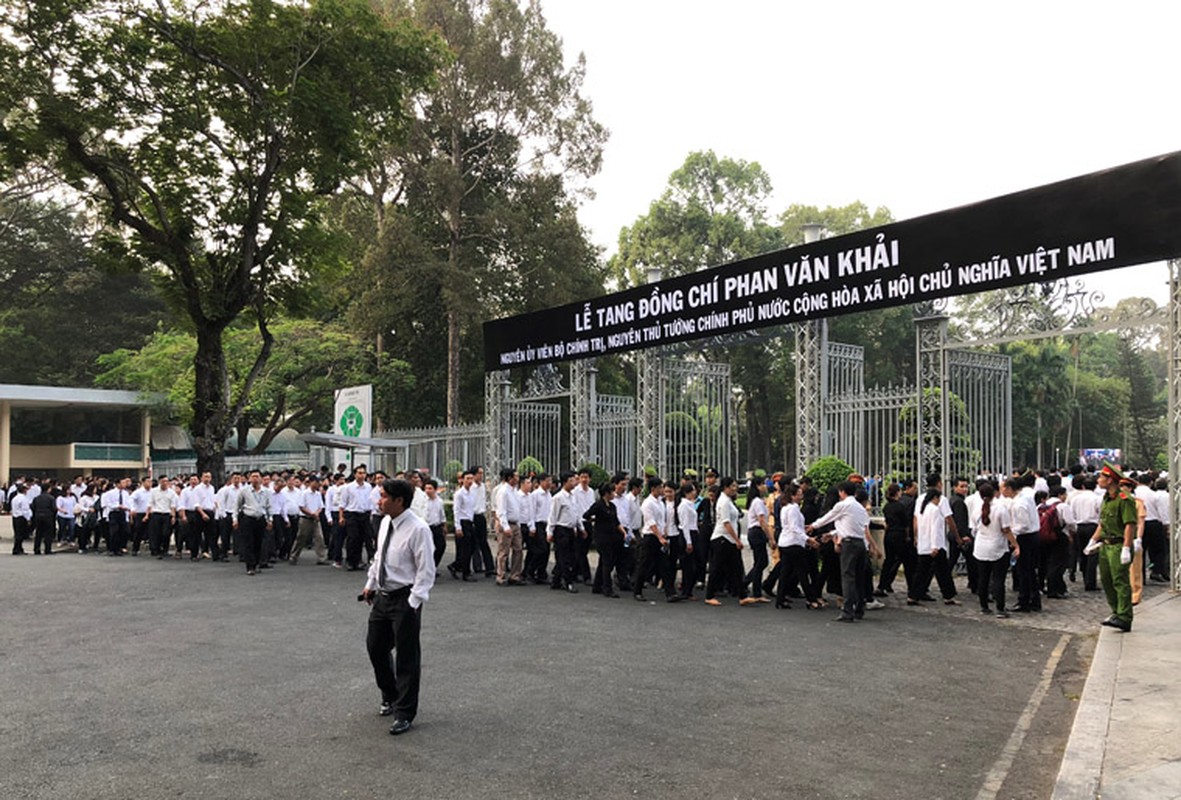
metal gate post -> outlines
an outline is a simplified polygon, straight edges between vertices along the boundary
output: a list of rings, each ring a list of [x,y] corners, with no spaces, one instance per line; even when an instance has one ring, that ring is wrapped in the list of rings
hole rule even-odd
[[[825,355],[827,348],[827,319],[797,323],[795,329],[796,464],[797,474],[803,475],[821,454],[824,416],[824,392],[827,382],[825,372]]]
[[[939,310],[932,301],[915,305],[917,390],[917,458],[915,479],[922,481],[927,473],[938,471],[946,481],[951,477],[947,473],[950,453],[949,388],[947,345],[948,317]],[[935,414],[926,413],[928,394],[937,399],[938,403],[932,402],[931,409]]]
[[[1179,517],[1181,513],[1181,383],[1181,326],[1181,259],[1169,260],[1168,345],[1168,467],[1170,541],[1170,579],[1172,592],[1181,591],[1181,529]]]
[[[485,471],[488,476],[496,476],[505,465],[510,457],[507,448],[507,429],[509,418],[507,406],[510,385],[509,373],[505,371],[492,371],[485,374],[485,423],[487,430],[485,460]]]
[[[586,463],[598,463],[598,457],[594,447],[594,437],[592,427],[594,423],[596,399],[596,378],[597,370],[592,359],[580,359],[570,362],[570,458],[573,466],[577,468]]]

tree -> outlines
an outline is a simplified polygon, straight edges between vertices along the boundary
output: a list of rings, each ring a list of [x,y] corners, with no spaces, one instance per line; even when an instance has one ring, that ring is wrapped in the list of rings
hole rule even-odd
[[[978,470],[981,466],[982,455],[980,451],[971,447],[971,438],[969,432],[969,417],[966,405],[960,397],[952,393],[948,396],[950,442],[945,442],[938,436],[931,444],[937,454],[947,446],[950,463],[966,470]],[[917,428],[918,405],[915,399],[906,403],[899,412],[902,431],[915,431],[902,434],[899,440],[891,443],[890,466],[894,480],[910,477],[923,478],[913,474],[916,468],[922,469]],[[933,388],[922,391],[922,413],[925,420],[932,420],[938,431],[942,413],[942,389]]]
[[[11,184],[8,191],[0,190],[0,286],[0,354],[0,383],[90,386],[97,372],[96,359],[101,353],[121,346],[139,346],[164,318],[166,310],[147,276],[129,272],[105,258],[92,245],[74,209],[50,200],[19,196],[19,184]]]
[[[270,0],[234,0],[188,5],[167,0],[50,0],[6,5],[0,8],[0,151],[9,169],[37,162],[49,164],[116,226],[106,246],[160,276],[166,298],[186,315],[196,338],[192,423],[198,468],[224,474],[224,441],[248,403],[275,343],[268,323],[278,308],[299,306],[302,288],[327,258],[320,200],[357,171],[376,144],[396,138],[405,128],[407,96],[426,85],[438,60],[435,40],[412,25],[376,14],[366,0],[312,0],[298,5]],[[252,317],[259,339],[253,361],[236,394],[231,393],[223,336],[244,312]]]
[[[718,156],[710,150],[691,152],[681,166],[670,175],[668,186],[659,198],[651,203],[648,212],[620,231],[617,252],[609,262],[609,274],[624,286],[640,285],[646,280],[645,267],[660,267],[665,278],[681,275],[773,250],[781,245],[781,238],[766,218],[766,206],[772,190],[770,178],[758,163]]]
[[[1070,416],[1070,384],[1067,371],[1069,363],[1064,345],[1055,338],[1031,342],[1019,342],[1000,346],[999,353],[1012,356],[1012,396],[1014,408],[1013,421],[1014,456],[1019,462],[1032,463],[1039,468],[1045,467],[1043,445],[1047,429],[1052,435],[1067,426]],[[1023,409],[1032,410],[1034,414],[1022,413]]]
[[[593,119],[591,104],[580,94],[586,66],[581,55],[569,69],[564,65],[561,39],[547,28],[539,3],[533,0],[522,6],[513,0],[388,0],[387,7],[439,33],[452,53],[433,90],[416,96],[416,117],[406,144],[388,149],[352,187],[372,207],[376,231],[373,241],[382,242],[403,211],[412,216],[409,228],[420,240],[410,251],[430,256],[412,263],[429,266],[429,280],[446,328],[446,423],[455,425],[461,420],[463,333],[486,316],[513,312],[514,259],[509,240],[513,198],[555,177],[560,179],[542,190],[554,197],[565,197],[560,177],[589,176],[598,171],[606,130]],[[384,260],[400,260],[400,251],[377,253]]]
[[[387,358],[375,372],[373,349],[343,327],[310,320],[281,319],[270,324],[275,343],[271,356],[256,381],[238,427],[239,448],[243,446],[246,429],[253,425],[263,429],[253,452],[263,452],[284,429],[331,428],[335,390],[343,386],[374,383],[375,414],[383,416],[414,388],[414,378],[407,363]],[[188,380],[195,368],[196,337],[180,331],[159,331],[139,350],[119,349],[101,357],[98,385],[156,394],[166,399],[158,414],[182,424],[191,424],[193,381]],[[238,325],[228,330],[224,338],[228,376],[233,389],[238,390],[249,374],[255,358],[256,331]]]

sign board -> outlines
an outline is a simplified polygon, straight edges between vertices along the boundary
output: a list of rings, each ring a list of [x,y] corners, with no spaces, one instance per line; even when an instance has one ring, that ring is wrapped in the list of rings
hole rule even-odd
[[[766,254],[586,301],[484,323],[485,369],[490,371],[629,351],[742,331],[1058,279],[1181,256],[1181,151],[1170,154],[918,218]]]
[[[333,432],[347,437],[366,439],[372,437],[372,385],[364,385],[336,390],[333,420]],[[336,450],[334,457],[336,463],[346,461],[352,466],[348,451]]]

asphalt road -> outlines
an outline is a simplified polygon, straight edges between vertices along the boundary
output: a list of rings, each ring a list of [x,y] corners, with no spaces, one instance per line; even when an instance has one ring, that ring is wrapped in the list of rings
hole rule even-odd
[[[0,567],[0,798],[364,798],[387,795],[409,798],[907,798],[1047,798],[1073,716],[1094,637],[1006,623],[979,616],[971,606],[926,614],[895,607],[869,613],[861,624],[838,625],[834,613],[755,607],[649,604],[537,588],[455,583],[445,572],[424,613],[424,680],[419,717],[408,736],[389,737],[364,647],[366,608],[355,601],[360,575],[326,567],[281,565],[253,579],[235,565],[67,554],[17,558],[4,554]],[[1052,651],[1066,645],[1037,713],[1026,713]],[[1013,750],[1014,729],[1029,729]]]

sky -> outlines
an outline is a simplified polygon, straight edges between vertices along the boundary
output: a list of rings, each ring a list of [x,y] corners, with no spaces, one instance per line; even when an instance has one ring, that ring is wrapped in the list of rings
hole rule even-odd
[[[1181,28],[1181,2],[1010,2],[827,2],[612,0],[540,0],[550,29],[562,37],[569,62],[581,51],[588,61],[584,93],[592,102],[596,119],[610,129],[601,172],[589,182],[596,197],[584,203],[579,216],[594,242],[613,254],[620,229],[644,214],[690,151],[712,149],[720,156],[759,162],[774,183],[771,217],[792,203],[834,207],[859,200],[871,207],[884,206],[902,220],[1181,149],[1181,100],[1176,35]],[[1110,302],[1128,296],[1147,296],[1163,304],[1167,297],[1167,268],[1160,263],[1100,273],[1086,280]]]

